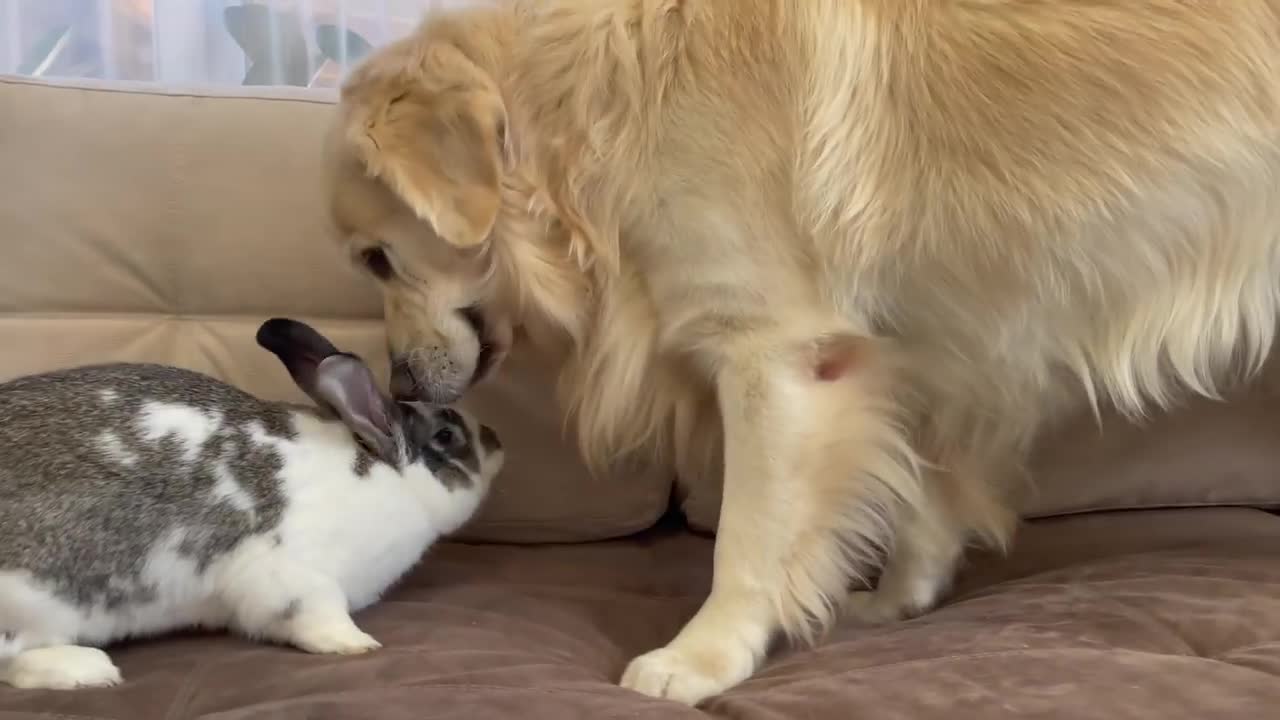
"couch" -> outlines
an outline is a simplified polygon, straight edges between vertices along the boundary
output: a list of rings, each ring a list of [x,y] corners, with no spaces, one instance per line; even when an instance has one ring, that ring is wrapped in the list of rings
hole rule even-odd
[[[634,694],[615,685],[627,660],[670,639],[708,592],[718,488],[689,488],[659,470],[623,464],[595,477],[581,466],[551,397],[553,363],[517,351],[514,362],[466,401],[504,436],[509,461],[481,515],[449,542],[440,545],[380,603],[356,619],[386,647],[365,657],[322,657],[216,634],[185,634],[130,642],[112,650],[126,680],[119,688],[63,692],[0,690],[0,720],[492,719],[517,720],[736,718],[746,720],[1009,718],[1199,718],[1219,720],[1280,717],[1280,517],[1270,512],[1280,506],[1280,366],[1220,401],[1194,401],[1137,425],[1115,417],[1067,419],[1044,439],[1034,461],[1035,486],[1015,548],[1008,556],[973,555],[942,608],[917,619],[879,628],[840,624],[816,648],[779,647],[756,677],[695,709]],[[0,89],[0,378],[85,362],[129,359],[167,362],[208,372],[268,398],[302,400],[277,361],[252,343],[256,324],[271,314],[303,317],[386,372],[377,295],[332,242],[319,191],[318,146],[333,97],[305,90],[194,92],[3,78]]]

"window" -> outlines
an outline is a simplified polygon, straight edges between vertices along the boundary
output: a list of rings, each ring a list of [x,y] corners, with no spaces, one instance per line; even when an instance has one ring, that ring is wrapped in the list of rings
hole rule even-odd
[[[468,4],[475,0],[0,0],[0,72],[40,77],[137,81],[177,85],[256,85],[334,88],[347,70],[370,49],[408,33],[432,10]]]

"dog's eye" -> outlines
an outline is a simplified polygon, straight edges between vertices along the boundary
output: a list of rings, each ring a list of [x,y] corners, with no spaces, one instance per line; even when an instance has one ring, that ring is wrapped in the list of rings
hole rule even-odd
[[[391,277],[393,273],[393,269],[385,251],[380,248],[371,248],[363,250],[360,254],[361,261],[372,274],[378,278],[385,280]]]

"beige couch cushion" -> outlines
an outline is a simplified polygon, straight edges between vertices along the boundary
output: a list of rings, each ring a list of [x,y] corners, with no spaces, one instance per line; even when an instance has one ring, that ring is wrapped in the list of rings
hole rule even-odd
[[[386,361],[377,294],[342,258],[322,205],[317,176],[321,132],[330,108],[327,98],[300,91],[259,97],[159,93],[135,87],[79,88],[0,78],[0,161],[4,169],[0,219],[0,379],[63,366],[111,360],[160,361],[208,372],[267,398],[302,400],[281,366],[252,341],[257,325],[269,315],[287,315],[312,321],[342,346],[364,355],[385,380]],[[550,371],[527,356],[466,401],[498,429],[510,453],[489,505],[465,533],[466,538],[525,542],[590,540],[623,535],[648,527],[666,507],[671,481],[660,474],[592,478],[579,464],[550,395]]]
[[[321,129],[329,109],[329,96],[305,91],[232,91],[238,94],[160,93],[148,87],[80,88],[11,79],[0,80],[0,160],[6,168],[0,203],[0,338],[0,378],[60,366],[109,359],[159,360],[207,371],[266,397],[300,399],[276,361],[253,345],[253,329],[267,315],[290,315],[310,320],[386,372],[376,294],[341,258],[336,242],[314,242],[331,231],[320,203],[316,177]],[[1139,428],[1108,416],[1100,433],[1092,418],[1084,418],[1047,438],[1035,460],[1037,490],[1025,514],[1040,517],[1094,510],[1203,505],[1280,506],[1280,362],[1265,380],[1221,403],[1200,400]],[[570,541],[618,536],[647,526],[665,507],[672,485],[663,474],[629,472],[594,480],[581,468],[550,397],[551,371],[519,351],[505,373],[466,401],[500,429],[513,457],[488,507],[465,536],[479,540]],[[693,525],[711,530],[718,514],[719,488],[697,488],[683,503]]]
[[[1280,507],[1280,352],[1276,352],[1260,377],[1217,400],[1189,397],[1169,412],[1154,412],[1144,421],[1129,421],[1112,411],[1103,411],[1101,421],[1090,412],[1066,419],[1044,434],[1033,453],[1030,465],[1032,486],[1020,510],[1027,518],[1042,518],[1090,512],[1185,507],[1236,506],[1266,509]],[[694,486],[681,492],[682,507],[694,528],[713,530],[718,518],[720,487]]]
[[[1104,414],[1101,424],[1090,414],[1074,418],[1044,437],[1033,459],[1034,490],[1023,513],[1035,517],[1094,511],[1167,507],[1222,506],[1280,507],[1280,353],[1275,353],[1260,377],[1217,400],[1189,397],[1171,412],[1155,413],[1144,422],[1130,422],[1111,412]]]

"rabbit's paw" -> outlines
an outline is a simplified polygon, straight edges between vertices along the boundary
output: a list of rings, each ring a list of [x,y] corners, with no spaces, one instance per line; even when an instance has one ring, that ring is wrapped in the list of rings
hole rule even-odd
[[[0,668],[0,679],[16,688],[29,689],[51,689],[60,690],[81,688],[114,686],[122,681],[121,673],[105,652],[95,648],[65,645],[30,649],[19,654],[10,661],[6,667]]]
[[[301,618],[293,624],[290,641],[297,647],[310,653],[351,655],[366,653],[382,647],[376,639],[360,630],[348,617],[317,617],[315,618]]]

